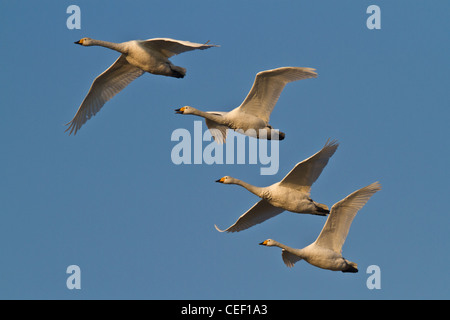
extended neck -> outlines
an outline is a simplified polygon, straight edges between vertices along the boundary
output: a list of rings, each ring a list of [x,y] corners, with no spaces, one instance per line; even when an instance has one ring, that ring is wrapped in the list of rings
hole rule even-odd
[[[274,241],[274,245],[280,248],[285,250],[286,251],[302,258],[304,257],[302,250],[304,249],[300,249],[292,248],[288,246],[283,244],[276,241]]]
[[[93,46],[100,46],[104,47],[117,51],[121,53],[126,53],[127,51],[127,46],[123,43],[115,43],[106,41],[91,39],[90,41],[90,45]]]
[[[262,198],[263,194],[263,190],[264,188],[254,186],[243,181],[238,179],[234,179],[232,183],[239,185],[245,188],[249,191],[258,196]]]

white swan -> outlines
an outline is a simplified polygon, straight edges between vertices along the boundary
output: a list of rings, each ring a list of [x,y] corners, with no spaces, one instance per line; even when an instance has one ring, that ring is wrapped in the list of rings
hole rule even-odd
[[[338,271],[355,273],[358,272],[357,264],[347,260],[342,256],[342,248],[347,236],[352,222],[358,211],[363,207],[373,194],[382,189],[378,181],[354,192],[331,207],[331,211],[325,224],[320,234],[314,243],[302,249],[294,249],[280,243],[271,239],[266,240],[259,245],[282,247],[282,258],[285,264],[289,267],[293,267],[296,262],[302,259],[311,264],[317,267],[334,271]]]
[[[227,129],[229,128],[250,136],[265,139],[283,140],[285,134],[274,129],[269,124],[270,115],[274,108],[282,91],[287,83],[298,80],[312,78],[317,76],[316,70],[311,68],[291,67],[283,67],[275,69],[259,72],[256,76],[252,87],[246,98],[240,106],[229,112],[204,112],[189,106],[176,109],[176,113],[197,115],[205,118],[205,122],[216,142],[220,144],[226,142]]]
[[[297,213],[304,213],[324,216],[330,213],[326,205],[315,202],[310,197],[310,190],[312,185],[318,178],[331,157],[335,152],[338,146],[336,141],[327,141],[324,147],[318,152],[309,158],[299,163],[279,182],[267,187],[256,187],[237,179],[227,176],[215,181],[226,184],[236,184],[242,186],[262,199],[244,214],[231,226],[225,230],[221,230],[215,224],[215,227],[218,231],[235,232],[241,231],[263,222],[281,213],[286,210]]]
[[[217,46],[216,45],[202,44],[176,40],[167,38],[157,38],[145,40],[136,40],[120,43],[115,43],[88,38],[84,38],[74,43],[86,46],[102,46],[117,51],[122,55],[105,71],[94,80],[88,93],[79,108],[73,119],[67,124],[69,126],[66,131],[76,134],[83,124],[100,110],[104,104],[134,80],[146,72],[158,75],[168,76],[178,78],[183,78],[186,73],[186,69],[172,64],[168,58],[177,54],[197,49],[202,50]]]

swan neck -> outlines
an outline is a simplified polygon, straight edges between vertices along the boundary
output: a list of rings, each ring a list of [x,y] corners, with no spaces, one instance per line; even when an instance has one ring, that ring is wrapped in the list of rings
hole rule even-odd
[[[262,197],[263,193],[263,188],[254,186],[241,180],[237,179],[235,179],[234,183],[243,187],[254,194],[260,197]]]
[[[95,46],[100,46],[104,47],[117,51],[121,53],[126,53],[127,49],[125,45],[122,43],[116,43],[105,41],[100,40],[96,40],[92,39],[91,42],[92,44],[90,45]]]
[[[303,258],[302,249],[298,249],[292,248],[288,246],[283,244],[276,241],[273,242],[275,242],[275,246],[279,247],[279,248],[283,249],[288,252],[294,254]]]

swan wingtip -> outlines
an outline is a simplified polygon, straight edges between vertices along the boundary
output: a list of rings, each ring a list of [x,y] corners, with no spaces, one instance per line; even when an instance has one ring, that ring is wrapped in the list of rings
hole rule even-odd
[[[221,230],[215,223],[214,225],[215,229],[220,232],[224,232],[227,230]]]

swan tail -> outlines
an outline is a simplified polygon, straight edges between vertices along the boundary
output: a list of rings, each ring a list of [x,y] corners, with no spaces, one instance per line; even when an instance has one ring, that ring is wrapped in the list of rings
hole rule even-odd
[[[343,273],[356,273],[358,272],[358,268],[356,263],[346,260],[345,259],[346,265],[345,269],[342,270]]]

